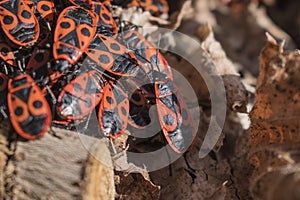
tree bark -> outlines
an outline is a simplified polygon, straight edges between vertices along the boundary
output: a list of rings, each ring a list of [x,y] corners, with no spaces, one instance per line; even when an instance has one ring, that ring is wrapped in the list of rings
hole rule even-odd
[[[0,150],[1,188],[1,198],[10,199],[114,199],[115,192],[114,185],[114,175],[110,153],[104,142],[97,139],[66,130],[55,128],[40,139],[30,141],[26,141],[19,138],[15,139],[15,133],[8,134],[10,125],[6,122],[0,123],[0,136],[1,146]]]

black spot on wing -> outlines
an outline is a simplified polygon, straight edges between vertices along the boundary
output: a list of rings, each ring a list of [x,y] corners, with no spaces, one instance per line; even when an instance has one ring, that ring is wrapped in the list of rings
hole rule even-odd
[[[21,12],[21,16],[25,18],[26,19],[30,19],[32,15],[31,14],[31,13],[26,10],[24,10]]]
[[[45,4],[41,6],[41,9],[45,11],[49,11],[50,9],[51,8],[47,5]]]
[[[37,109],[42,107],[43,105],[42,101],[38,100],[34,101],[33,104],[34,108],[38,108]]]

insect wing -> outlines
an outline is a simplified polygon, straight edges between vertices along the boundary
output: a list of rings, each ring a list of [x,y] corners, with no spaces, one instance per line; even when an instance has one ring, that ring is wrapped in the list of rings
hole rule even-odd
[[[69,120],[76,120],[81,119],[90,113],[99,103],[103,96],[103,92],[104,82],[99,75],[95,70],[91,70],[91,71],[81,74],[74,79],[63,88],[58,97],[58,111],[61,116]]]
[[[52,55],[51,49],[46,47],[46,45],[48,42],[48,38],[47,38],[43,40],[34,48],[26,67],[26,71],[34,71],[35,73],[34,79],[39,81],[40,80],[45,79],[50,75],[49,72],[48,65],[53,56]]]
[[[51,0],[39,0],[41,1],[37,1],[36,10],[37,8],[37,10],[40,14],[42,18],[49,22],[52,22],[54,18],[55,10],[54,2]]]
[[[186,117],[190,115],[187,113],[182,113],[182,111],[180,103],[181,103],[178,97],[180,97],[179,92],[176,87],[172,81],[167,79],[167,80],[154,83],[155,88],[157,109],[158,113],[159,120],[161,124],[163,132],[167,141],[173,150],[178,153],[182,153],[188,149],[193,142],[194,137],[193,128],[188,126],[188,122],[184,122],[186,124],[183,124],[183,120],[182,114],[184,114],[185,120],[191,120],[193,119]],[[188,112],[188,110],[184,110],[184,112]]]
[[[97,19],[93,12],[86,10],[76,6],[72,6],[65,8],[59,16],[55,30],[54,36],[53,53],[55,60],[65,60],[69,62],[67,63],[73,64],[78,60],[89,45],[93,38],[96,32]]]
[[[112,138],[118,137],[119,135],[123,134],[127,127],[128,120],[129,106],[128,98],[125,92],[120,88],[116,85],[110,83],[105,86],[103,100],[101,101],[98,116],[99,123],[102,130],[105,134],[110,136]]]
[[[194,144],[196,140],[196,129],[194,120],[191,114],[187,105],[184,100],[183,96],[182,95],[176,86],[177,85],[174,85],[176,93],[176,96],[179,102],[180,107],[180,111],[182,118],[182,122],[181,129],[184,135],[184,146],[187,147],[191,148]]]
[[[138,67],[135,56],[132,52],[128,52],[126,47],[118,42],[118,41],[112,38],[99,34],[97,36],[89,47],[87,53],[89,58],[98,64],[102,70],[107,71],[115,75],[120,76],[134,76],[138,69]]]
[[[12,79],[9,80],[8,87],[8,108],[9,110],[11,123],[18,134],[27,139],[34,139],[43,136],[48,130],[51,124],[52,117],[49,105],[42,92],[31,77],[27,74],[21,74]]]
[[[94,6],[94,11],[97,15],[98,16],[97,33],[112,37],[115,35],[117,35],[118,31],[117,25],[110,12],[105,5],[99,2],[93,2]]]
[[[1,11],[0,21],[2,28],[4,32],[10,40],[20,46],[27,46],[32,45],[38,40],[40,32],[40,28],[39,27],[38,22],[34,14],[28,5],[22,0],[5,0],[0,2],[0,13]]]
[[[159,51],[141,34],[138,31],[134,30],[129,30],[131,31],[126,31],[126,33],[121,34],[121,36],[119,39],[124,45],[134,52],[139,64],[143,69],[144,71],[148,72],[152,70],[156,70],[162,72],[168,76],[172,81],[173,79],[171,69],[168,63]]]

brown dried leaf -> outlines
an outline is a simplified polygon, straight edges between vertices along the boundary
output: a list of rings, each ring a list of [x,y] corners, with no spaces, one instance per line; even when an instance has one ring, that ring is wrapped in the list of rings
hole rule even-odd
[[[268,41],[265,47],[262,51],[260,59],[261,67],[261,73],[258,79],[256,102],[253,109],[250,114],[252,125],[252,145],[274,144],[275,143],[289,145],[300,141],[300,135],[296,133],[300,132],[299,122],[300,114],[299,116],[300,108],[300,91],[299,86],[300,78],[300,55],[298,51],[290,52],[283,52],[282,44],[277,44],[273,38],[268,37]]]
[[[261,71],[258,81],[256,96],[256,102],[250,114],[251,122],[251,150],[249,155],[249,159],[255,169],[251,179],[251,190],[253,198],[265,199],[269,200],[274,199],[299,199],[298,190],[294,186],[299,184],[298,174],[299,168],[298,164],[299,160],[298,152],[300,140],[300,128],[299,124],[300,116],[300,90],[299,86],[300,80],[300,55],[298,51],[288,52],[284,52],[283,47],[283,43],[278,44],[274,38],[267,34],[268,41],[261,53],[260,59]],[[283,198],[282,194],[287,194]]]

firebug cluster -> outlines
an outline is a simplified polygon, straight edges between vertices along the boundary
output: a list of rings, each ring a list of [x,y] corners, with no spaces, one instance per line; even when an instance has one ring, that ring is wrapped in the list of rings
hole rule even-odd
[[[195,136],[195,129],[191,115],[178,89],[174,83],[171,68],[163,56],[132,24],[116,19],[111,12],[115,6],[130,7],[139,7],[155,16],[168,12],[168,5],[166,0],[132,0],[128,1],[108,0],[97,1],[87,0],[2,0],[0,4],[0,96],[0,110],[2,116],[9,119],[14,130],[25,139],[35,139],[43,136],[52,125],[68,126],[74,124],[87,121],[88,115],[96,109],[99,126],[104,135],[111,138],[115,138],[121,135],[130,126],[140,129],[146,129],[151,122],[151,118],[149,113],[151,106],[157,105],[157,115],[163,133],[167,142],[175,152],[181,153],[188,149],[192,143]]]

